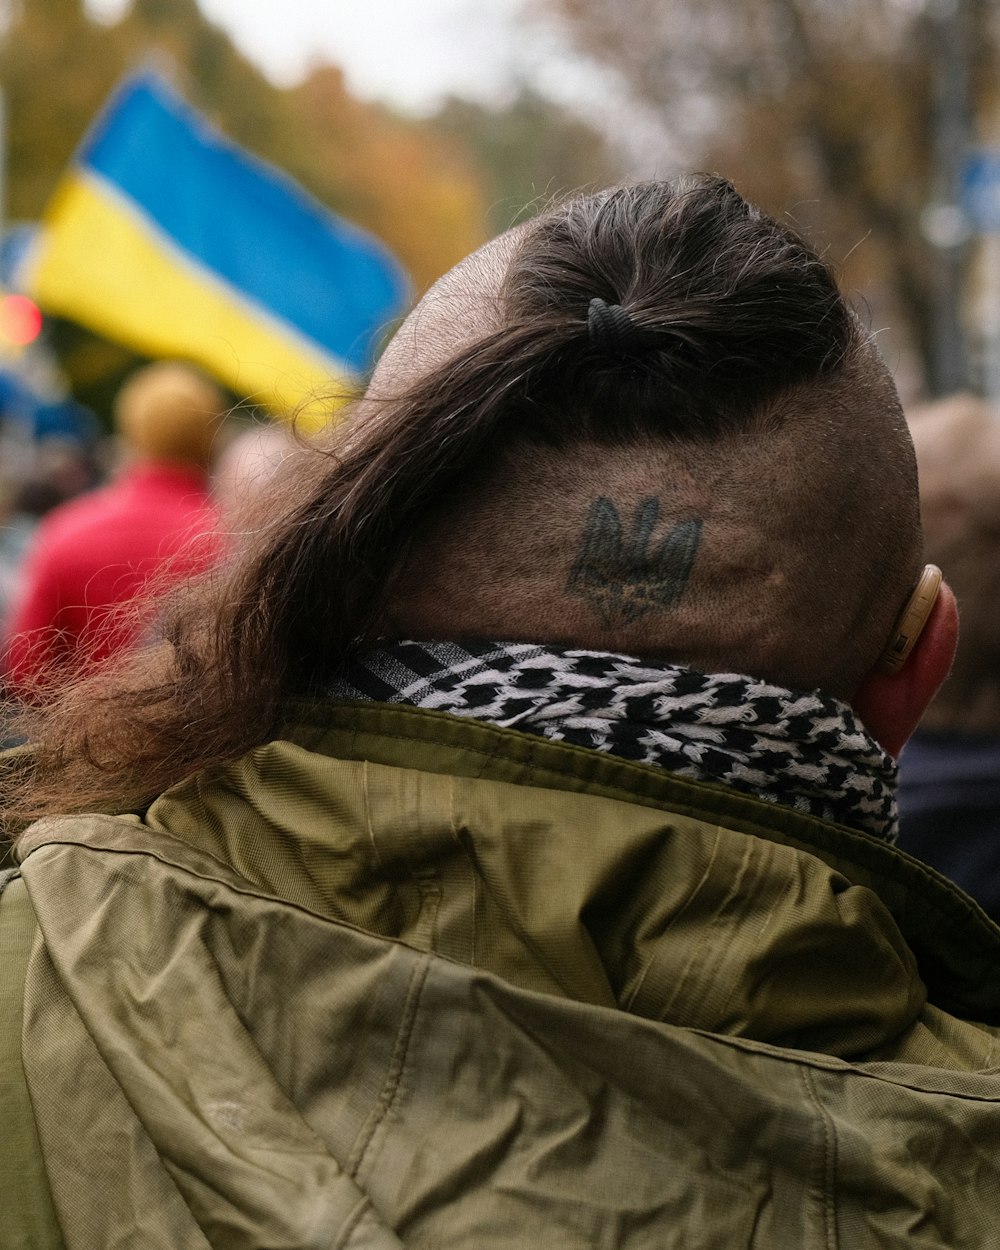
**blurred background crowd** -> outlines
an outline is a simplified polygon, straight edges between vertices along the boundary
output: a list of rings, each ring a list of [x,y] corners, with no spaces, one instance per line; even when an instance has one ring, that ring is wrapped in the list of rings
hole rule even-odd
[[[178,578],[216,558],[235,499],[265,481],[292,441],[289,418],[312,397],[316,376],[282,399],[249,372],[238,333],[284,326],[302,361],[333,361],[338,397],[357,389],[404,306],[478,244],[567,190],[685,169],[715,169],[768,211],[797,225],[831,260],[878,340],[911,418],[923,479],[928,558],[941,564],[959,596],[964,631],[955,672],[903,760],[903,844],[957,878],[1000,919],[1000,632],[993,609],[1000,556],[1000,13],[990,0],[370,0],[366,4],[219,0],[4,0],[0,12],[0,607],[8,695],[26,698],[54,655],[22,641],[47,628],[61,654],[104,654],[91,638],[94,612],[131,598],[176,550],[168,534],[209,536],[200,555],[172,565]],[[271,275],[240,241],[240,194],[215,200],[139,122],[109,155],[134,73],[156,72],[151,104],[206,154],[227,143],[228,177],[264,178],[261,205],[279,197],[351,261],[330,292],[313,289],[308,258],[273,249]],[[187,285],[169,298],[157,275],[141,290],[142,255],[118,227],[80,247],[93,223],[95,182],[133,223],[148,212],[162,263],[179,261]],[[345,317],[342,338],[330,340],[294,310],[327,307]],[[238,319],[211,329],[220,290],[238,293]],[[335,419],[336,402],[322,398],[303,429]],[[208,202],[208,223],[193,220],[181,190]],[[99,593],[100,569],[120,569]]]

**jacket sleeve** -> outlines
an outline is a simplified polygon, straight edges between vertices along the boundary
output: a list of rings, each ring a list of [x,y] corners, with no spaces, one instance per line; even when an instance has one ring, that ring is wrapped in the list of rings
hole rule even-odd
[[[0,1186],[2,1209],[2,1244],[6,1250],[63,1250],[64,1244],[53,1205],[22,1062],[22,1008],[26,969],[38,930],[28,894],[16,870],[0,870],[0,1122],[3,1145],[3,1174]]]

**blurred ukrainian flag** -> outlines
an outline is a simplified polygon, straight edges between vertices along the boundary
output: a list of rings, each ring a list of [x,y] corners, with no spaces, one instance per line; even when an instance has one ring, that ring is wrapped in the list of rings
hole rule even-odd
[[[25,288],[45,311],[73,319],[148,356],[183,358],[195,362],[239,394],[284,416],[305,405],[306,424],[315,427],[330,414],[329,394],[355,390],[372,363],[383,331],[403,311],[409,286],[399,264],[377,240],[324,209],[289,178],[225,139],[153,72],[144,71],[124,82],[95,124],[50,203],[21,275]]]

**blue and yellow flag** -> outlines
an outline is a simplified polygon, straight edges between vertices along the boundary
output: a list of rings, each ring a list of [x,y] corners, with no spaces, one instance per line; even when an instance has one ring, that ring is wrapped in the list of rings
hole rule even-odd
[[[318,394],[353,389],[371,365],[382,333],[404,308],[408,284],[398,264],[378,241],[323,208],[286,176],[226,140],[154,73],[145,70],[122,85],[89,133],[48,208],[21,277],[26,289],[45,311],[70,318],[147,356],[183,358],[196,363],[241,395],[284,415]]]

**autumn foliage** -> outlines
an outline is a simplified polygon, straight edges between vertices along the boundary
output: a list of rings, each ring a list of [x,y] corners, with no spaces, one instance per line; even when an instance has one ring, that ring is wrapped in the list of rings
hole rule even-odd
[[[993,0],[535,0],[540,7],[555,15],[582,52],[619,75],[637,109],[658,122],[664,140],[660,171],[671,165],[712,169],[731,177],[748,197],[805,229],[841,269],[845,286],[863,294],[876,328],[891,325],[889,354],[908,353],[931,392],[954,383],[937,366],[947,280],[976,258],[971,243],[935,244],[926,226],[935,204],[956,204],[959,166],[970,146],[996,141],[1000,55],[1000,17]],[[973,309],[961,309],[970,324]]]
[[[0,50],[0,80],[4,84],[9,120],[9,218],[37,218],[80,138],[114,85],[129,69],[151,57],[159,61],[193,103],[210,115],[231,138],[289,171],[330,207],[380,236],[404,262],[418,291],[487,237],[487,214],[479,172],[460,148],[421,124],[351,98],[337,68],[318,67],[300,87],[282,89],[273,84],[239,53],[225,33],[202,17],[195,0],[138,0],[117,24],[106,27],[87,17],[80,0],[24,0],[9,19]]]

